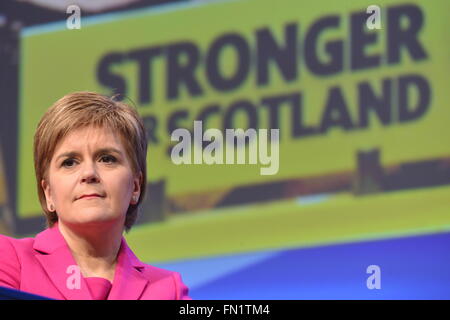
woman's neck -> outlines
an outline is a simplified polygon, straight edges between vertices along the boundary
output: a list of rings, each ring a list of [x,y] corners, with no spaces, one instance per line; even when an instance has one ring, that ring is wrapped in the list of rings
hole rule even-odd
[[[60,221],[58,224],[59,229],[66,241],[76,262],[80,268],[81,272],[84,277],[101,277],[113,281],[115,269],[120,248],[123,229],[123,225],[95,226],[85,226],[78,228],[66,225]]]

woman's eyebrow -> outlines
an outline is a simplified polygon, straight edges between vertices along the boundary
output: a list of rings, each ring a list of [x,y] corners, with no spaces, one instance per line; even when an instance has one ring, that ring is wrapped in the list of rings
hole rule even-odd
[[[102,148],[95,151],[94,155],[97,156],[100,154],[109,153],[116,153],[120,155],[122,155],[122,153],[119,149],[112,147],[105,147],[107,148]],[[79,156],[80,154],[79,152],[73,151],[68,151],[70,152],[65,152],[57,156],[56,159],[57,160],[60,158],[65,157],[69,158]]]
[[[61,154],[56,157],[56,161],[60,158],[65,157],[69,158],[74,157],[78,155],[79,155],[79,153],[72,151],[70,152],[65,152]]]

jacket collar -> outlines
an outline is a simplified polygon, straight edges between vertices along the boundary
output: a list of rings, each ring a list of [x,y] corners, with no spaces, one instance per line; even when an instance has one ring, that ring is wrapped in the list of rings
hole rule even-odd
[[[145,264],[141,263],[128,246],[123,236],[118,256],[118,261],[116,265],[115,274],[113,282],[113,285],[109,294],[108,300],[138,300],[144,291],[148,284],[148,279],[143,276],[142,271],[145,267]]]
[[[77,300],[90,300],[92,297],[86,282],[81,273],[62,234],[61,235],[57,222],[53,227],[45,230],[36,236],[33,247],[36,251],[35,255],[50,279],[55,286],[66,299]],[[141,271],[145,266],[133,253],[127,244],[124,237],[122,237],[116,267],[113,283],[108,299],[123,299],[134,300],[139,298],[149,282],[141,273]]]

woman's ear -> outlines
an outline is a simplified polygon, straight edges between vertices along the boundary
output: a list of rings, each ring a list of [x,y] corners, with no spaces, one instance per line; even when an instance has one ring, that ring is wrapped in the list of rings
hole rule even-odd
[[[42,179],[41,182],[41,186],[44,192],[46,198],[47,210],[51,212],[55,211],[55,210],[52,198],[51,196],[50,187],[49,183],[44,179]]]
[[[133,182],[133,190],[132,195],[131,204],[134,205],[138,203],[141,191],[141,187],[143,178],[142,172],[138,172],[140,173],[134,177]]]

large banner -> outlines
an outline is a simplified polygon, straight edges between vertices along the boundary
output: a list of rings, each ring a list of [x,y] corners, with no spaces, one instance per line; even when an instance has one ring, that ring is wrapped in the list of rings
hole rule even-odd
[[[149,138],[148,177],[151,191],[165,201],[157,208],[149,204],[147,214],[156,215],[158,219],[181,213],[216,212],[230,208],[246,212],[258,222],[257,214],[267,209],[273,215],[266,223],[268,230],[275,225],[281,231],[261,242],[266,227],[252,224],[262,235],[251,244],[220,245],[196,252],[197,255],[270,246],[296,245],[296,219],[311,219],[303,210],[301,215],[295,202],[275,202],[304,196],[312,202],[322,201],[326,194],[342,194],[337,203],[350,205],[355,216],[373,205],[354,195],[378,194],[373,203],[390,203],[394,196],[380,196],[382,192],[450,184],[449,166],[450,110],[447,106],[450,96],[447,73],[450,68],[448,1],[377,1],[378,10],[366,12],[370,4],[366,0],[309,2],[306,9],[298,0],[247,0],[198,3],[82,19],[80,30],[70,30],[62,23],[24,29],[20,44],[20,95],[17,197],[17,215],[21,220],[42,215],[34,179],[32,142],[37,123],[47,108],[65,94],[75,91],[96,91],[109,95],[119,94],[124,101],[137,107],[144,120]],[[225,135],[226,129],[279,129],[279,143],[271,143],[265,156],[259,152],[254,162],[249,160],[257,148],[258,139],[247,139],[243,147],[230,146],[216,135],[215,161],[206,161],[209,142],[202,133],[212,127]],[[178,142],[173,136],[174,130],[186,127],[193,142],[183,163],[173,161]],[[402,204],[411,203],[403,194],[396,204],[397,211],[374,225],[370,232],[388,232],[396,215],[406,217]],[[222,229],[249,231],[241,217],[229,214],[230,225],[222,221]],[[194,254],[194,245],[191,251],[182,253],[182,247],[174,254],[168,249],[159,256],[153,252],[152,258],[164,260]],[[226,152],[245,150],[246,161],[227,162]],[[448,187],[429,194],[430,203],[448,194]],[[431,226],[439,226],[448,221],[440,210]],[[400,225],[406,229],[414,229],[423,222],[417,213],[416,225]],[[347,221],[353,218],[335,213],[333,217]],[[333,240],[332,233],[322,232],[319,237]],[[207,246],[205,236],[196,240],[199,246]],[[257,205],[269,201],[276,203],[275,207]],[[357,216],[352,231],[361,228]],[[286,222],[285,230],[278,224],[281,220]],[[210,225],[207,232],[216,233]]]

